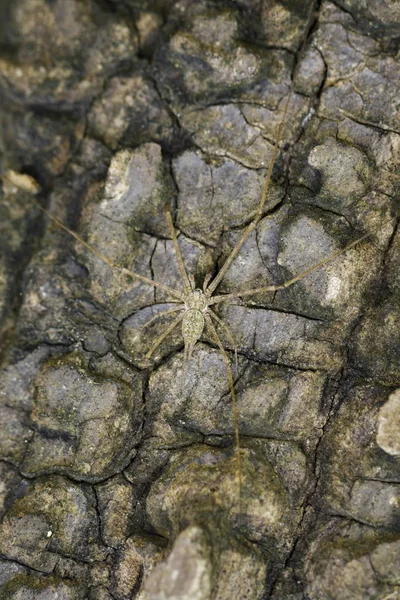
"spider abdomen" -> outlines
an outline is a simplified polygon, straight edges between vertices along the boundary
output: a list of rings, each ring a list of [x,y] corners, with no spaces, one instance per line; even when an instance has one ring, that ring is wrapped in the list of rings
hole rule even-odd
[[[185,314],[182,321],[182,333],[185,345],[194,345],[200,337],[203,331],[205,322],[204,317],[201,311],[197,309],[188,309]]]

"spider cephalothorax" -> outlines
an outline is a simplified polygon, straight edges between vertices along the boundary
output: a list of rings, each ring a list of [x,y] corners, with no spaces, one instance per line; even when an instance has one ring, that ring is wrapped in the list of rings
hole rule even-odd
[[[208,296],[201,289],[197,288],[188,292],[184,293],[184,301],[186,309],[193,309],[198,310],[204,312],[208,307]]]

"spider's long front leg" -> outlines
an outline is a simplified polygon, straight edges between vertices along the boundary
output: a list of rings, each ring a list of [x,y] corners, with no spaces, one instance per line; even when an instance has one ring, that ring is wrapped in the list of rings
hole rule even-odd
[[[366,238],[370,237],[371,233],[367,233],[356,240],[347,245],[343,248],[338,250],[326,258],[312,266],[296,276],[280,284],[260,287],[213,297],[209,301],[209,305],[215,304],[234,299],[242,298],[260,293],[274,292],[285,289],[291,286],[295,283],[304,278],[318,269],[334,260],[339,256],[358,244]]]
[[[184,283],[185,291],[193,291],[194,287],[187,273],[179,246],[174,225],[173,226],[172,216],[168,206],[165,206],[165,210],[168,226],[170,230],[174,247],[179,270]]]
[[[227,371],[231,396],[236,445],[236,449],[237,471],[239,487],[239,497],[241,497],[242,483],[240,448],[239,428],[238,421],[238,414],[235,390],[234,389],[234,382],[230,360],[224,348],[214,325],[209,314],[205,313],[204,317],[207,326],[210,330],[212,336],[221,352]]]
[[[292,97],[294,89],[294,75],[284,107],[282,118],[280,122],[274,144],[272,155],[268,167],[268,169],[260,201],[256,215],[254,219],[246,228],[241,237],[233,249],[219,272],[209,286],[206,292],[211,296],[224,276],[228,269],[239,253],[243,245],[262,218],[265,205],[267,199],[272,177],[273,169],[278,153],[280,143],[282,139],[289,107],[290,101]],[[311,17],[314,7],[314,0],[310,4],[309,12],[307,16],[307,25],[303,34],[299,52],[299,56],[303,53],[308,32],[311,22]]]
[[[40,210],[62,229],[77,240],[82,245],[99,258],[110,267],[119,271],[129,276],[139,280],[153,287],[161,289],[179,300],[183,300],[183,294],[181,292],[161,283],[155,281],[145,276],[135,272],[111,261],[108,257],[86,242],[75,232],[69,228],[53,215],[45,209],[36,201],[32,199],[32,201],[35,205]]]
[[[208,295],[212,294],[239,253],[243,245],[251,234],[255,229],[263,216],[263,212],[271,181],[273,168],[278,153],[279,145],[283,134],[285,118],[287,114],[288,108],[292,93],[292,88],[290,91],[285,105],[283,118],[280,124],[272,155],[262,193],[260,202],[256,216],[252,222],[247,226],[241,237],[231,252],[220,270],[207,289]]]

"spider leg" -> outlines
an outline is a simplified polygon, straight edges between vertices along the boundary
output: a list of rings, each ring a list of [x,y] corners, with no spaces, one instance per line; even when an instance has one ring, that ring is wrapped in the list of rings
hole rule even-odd
[[[36,201],[32,199],[32,202],[55,223],[73,237],[81,244],[93,253],[104,262],[112,268],[141,281],[153,287],[162,289],[172,296],[181,300],[183,299],[183,295],[181,292],[163,284],[155,281],[145,276],[130,270],[112,261],[106,256],[86,242],[76,233],[65,225],[58,219],[45,209]]]
[[[210,309],[208,309],[208,311],[211,317],[212,318],[218,323],[225,332],[228,338],[230,343],[234,350],[235,356],[235,366],[237,372],[238,366],[238,359],[237,346],[233,335],[229,327],[224,321],[220,319],[216,313]]]
[[[210,297],[220,282],[232,263],[238,255],[241,248],[252,232],[256,228],[262,217],[272,178],[273,169],[278,153],[280,143],[282,139],[285,126],[288,109],[294,90],[294,75],[292,81],[290,88],[283,110],[283,115],[279,125],[272,154],[269,164],[261,198],[256,215],[253,221],[247,226],[238,242],[232,250],[219,272],[209,286],[207,291]],[[310,4],[309,12],[307,16],[307,25],[303,33],[299,53],[299,57],[303,53],[307,36],[311,23],[311,17],[314,6],[313,0]]]
[[[181,390],[183,394],[185,390],[185,387],[188,371],[189,362],[192,356],[193,351],[195,346],[196,345],[192,343],[190,344],[186,344],[185,342],[184,351],[183,364],[181,378]]]
[[[179,317],[172,322],[167,328],[156,340],[146,355],[146,358],[150,358],[153,353],[163,342],[175,328],[181,322],[183,318],[183,315],[179,315]]]
[[[179,305],[179,306],[160,312],[154,315],[150,320],[146,322],[141,326],[142,328],[147,327],[153,322],[160,318],[161,318],[167,315],[172,314],[179,311],[184,309],[184,305],[180,304]]]
[[[146,354],[146,358],[151,358],[151,357],[154,352],[161,344],[183,319],[184,314],[182,314],[168,326],[166,330],[158,337],[150,349]]]
[[[196,288],[195,279],[192,273],[190,273],[188,274],[191,287],[192,291]]]
[[[174,247],[179,270],[184,283],[185,288],[189,291],[194,291],[194,285],[191,279],[188,275],[186,270],[181,252],[179,246],[178,242],[175,228],[173,224],[171,212],[166,204],[165,210],[167,222],[170,230]]]
[[[281,284],[262,287],[236,292],[230,294],[215,296],[209,300],[209,305],[216,304],[229,300],[251,296],[260,293],[271,292],[275,292],[289,287],[298,281],[304,278],[318,269],[334,260],[339,256],[355,246],[365,239],[369,237],[372,233],[367,233],[344,247],[335,252],[321,261],[310,267],[296,276],[286,281]]]
[[[239,498],[241,497],[242,483],[240,447],[237,404],[232,371],[229,358],[223,346],[220,338],[210,316],[205,312],[205,321],[222,355],[227,371],[231,395],[234,426],[236,445],[236,451],[237,471],[239,487]]]
[[[272,176],[273,167],[275,163],[283,131],[283,127],[288,109],[289,103],[292,95],[290,91],[288,96],[284,110],[283,117],[279,127],[278,132],[268,170],[260,202],[256,216],[252,222],[247,227],[231,252],[215,278],[208,287],[207,292],[211,295],[216,288],[239,253],[243,245],[253,231],[254,231],[262,217],[265,203],[267,198]]]
[[[209,274],[208,272],[204,280],[203,285],[203,292],[205,293],[207,289],[207,287],[212,277],[212,273],[210,272]]]

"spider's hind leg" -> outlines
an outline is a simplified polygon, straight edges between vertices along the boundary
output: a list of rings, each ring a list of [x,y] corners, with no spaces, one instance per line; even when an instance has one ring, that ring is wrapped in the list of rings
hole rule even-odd
[[[225,332],[234,351],[235,357],[235,368],[237,373],[238,367],[238,354],[237,345],[231,330],[227,324],[223,320],[219,318],[217,314],[209,308],[208,311],[212,319],[214,319],[221,327]]]
[[[241,466],[240,443],[239,433],[238,414],[235,390],[234,389],[234,381],[230,361],[215,327],[209,314],[205,314],[205,322],[210,331],[212,336],[221,352],[227,371],[231,396],[234,427],[236,446],[236,454],[237,474],[239,489],[239,499],[241,498],[242,486],[242,473]]]

